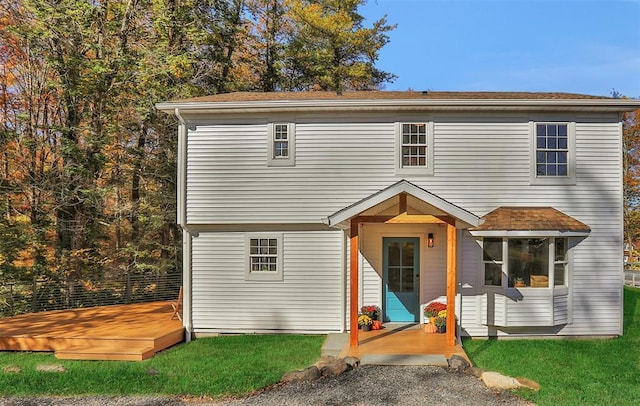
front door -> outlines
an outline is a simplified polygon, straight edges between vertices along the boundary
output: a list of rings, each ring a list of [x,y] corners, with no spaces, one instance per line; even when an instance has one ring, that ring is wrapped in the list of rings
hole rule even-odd
[[[419,285],[420,262],[419,258],[420,246],[420,238],[383,238],[383,279],[384,301],[384,321],[397,322],[412,322],[419,321]]]

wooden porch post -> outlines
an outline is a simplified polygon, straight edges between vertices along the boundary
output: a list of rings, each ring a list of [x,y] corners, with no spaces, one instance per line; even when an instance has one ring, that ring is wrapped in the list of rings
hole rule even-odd
[[[358,222],[352,218],[350,228],[350,289],[350,307],[349,311],[350,317],[350,346],[354,347],[358,346],[358,296],[359,288],[358,283],[359,277],[358,272],[359,246],[358,239],[359,235]]]
[[[456,229],[455,224],[448,224],[447,225],[447,299],[446,338],[447,346],[454,346],[456,342],[455,297],[456,297],[456,282],[457,278],[456,273],[456,257],[457,253],[456,246]]]

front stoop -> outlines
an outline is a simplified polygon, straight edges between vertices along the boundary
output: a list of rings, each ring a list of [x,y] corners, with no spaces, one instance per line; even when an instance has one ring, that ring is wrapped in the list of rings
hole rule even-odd
[[[436,354],[366,354],[361,357],[361,365],[377,365],[400,366],[411,366],[415,365],[424,366],[440,366],[447,367],[448,363],[447,359],[444,355]]]

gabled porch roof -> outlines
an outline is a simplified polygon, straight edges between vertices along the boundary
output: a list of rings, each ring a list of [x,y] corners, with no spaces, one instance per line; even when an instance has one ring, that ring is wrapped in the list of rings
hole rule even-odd
[[[457,224],[459,228],[477,227],[480,223],[480,218],[458,206],[447,201],[434,194],[427,191],[406,180],[402,180],[330,215],[324,221],[328,226],[339,228],[349,228],[349,220],[365,212],[370,211],[380,214],[384,212],[385,208],[389,208],[395,205],[394,198],[399,195],[404,194],[415,198],[415,204],[417,213],[432,215],[436,217],[441,216],[449,216],[465,224]]]

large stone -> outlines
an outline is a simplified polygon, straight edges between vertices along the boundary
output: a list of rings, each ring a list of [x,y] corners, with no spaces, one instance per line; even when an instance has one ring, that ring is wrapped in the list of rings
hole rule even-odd
[[[450,370],[451,369],[460,372],[464,372],[466,369],[470,367],[470,363],[464,357],[457,355],[452,355],[448,361]]]
[[[485,384],[488,388],[498,390],[510,390],[515,389],[521,386],[519,382],[514,378],[506,376],[496,372],[485,372],[481,375],[481,379]]]
[[[345,357],[344,360],[346,362],[350,369],[352,369],[357,368],[360,364],[360,359],[356,358],[357,357],[347,356],[349,357]]]
[[[36,366],[36,371],[41,372],[53,372],[60,373],[65,372],[65,368],[61,365],[45,364],[41,365]]]
[[[281,381],[286,383],[291,382],[311,381],[320,378],[320,370],[316,366],[312,366],[300,371],[293,371],[286,374],[282,377]]]
[[[343,358],[336,358],[328,362],[323,364],[320,370],[322,376],[336,376],[340,375],[345,372],[350,368]]]
[[[516,377],[516,379],[520,384],[523,388],[524,387],[537,391],[541,388],[540,387],[539,383],[524,377]]]
[[[14,373],[19,373],[22,371],[20,367],[15,365],[10,365],[3,368],[3,373],[9,374]]]
[[[476,377],[477,378],[481,378],[482,374],[486,371],[482,369],[475,367],[471,367],[467,369],[466,368],[465,373]]]

